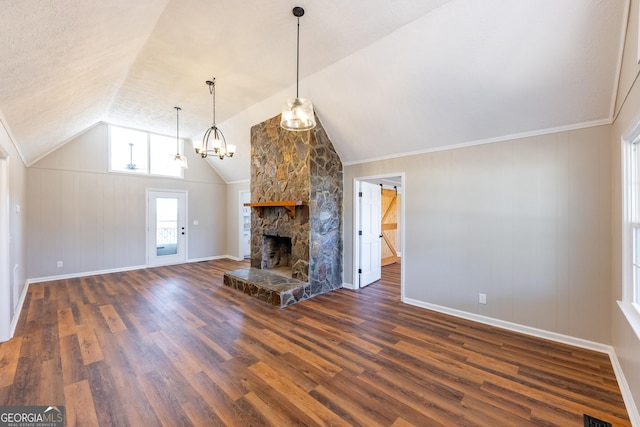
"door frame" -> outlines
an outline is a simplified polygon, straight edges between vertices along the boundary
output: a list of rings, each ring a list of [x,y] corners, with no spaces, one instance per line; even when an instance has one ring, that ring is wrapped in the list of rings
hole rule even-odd
[[[402,196],[400,202],[400,211],[399,215],[401,227],[400,233],[401,273],[400,283],[401,287],[401,301],[405,300],[405,276],[406,260],[405,237],[406,233],[405,206],[407,196],[405,172],[393,173],[381,174],[368,176],[354,177],[353,182],[353,225],[352,236],[353,252],[352,265],[353,275],[352,277],[354,289],[360,289],[359,284],[358,267],[360,256],[359,238],[358,231],[360,227],[360,209],[358,197],[359,182],[396,177],[400,177],[400,187],[402,192]]]
[[[167,265],[184,263],[188,261],[188,240],[189,236],[188,221],[188,191],[186,190],[158,189],[148,188],[146,190],[146,220],[145,218],[146,226],[145,244],[146,252],[146,260],[147,266],[152,267]],[[152,193],[163,193],[169,195],[176,194],[180,194],[184,195],[184,227],[185,231],[184,246],[184,259],[177,262],[173,260],[166,263],[155,263],[150,262],[151,258],[151,255],[149,251],[150,244],[150,233],[155,233],[155,230],[151,231],[151,225],[149,221],[150,207],[150,198]]]
[[[250,201],[250,194],[251,194],[250,190],[240,190],[239,193],[239,208],[238,227],[239,231],[238,250],[238,260],[244,260],[245,258],[242,248],[243,241],[244,235],[244,226],[243,222],[244,218],[244,213],[243,211],[244,207],[243,194],[249,194],[249,203]],[[251,239],[251,230],[249,230],[249,239]],[[250,246],[251,249],[251,243]]]

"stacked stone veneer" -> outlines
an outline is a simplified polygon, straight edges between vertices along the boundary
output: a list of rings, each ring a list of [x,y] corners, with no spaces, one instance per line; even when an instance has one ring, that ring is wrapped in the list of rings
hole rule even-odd
[[[306,204],[295,208],[295,218],[290,218],[286,209],[279,207],[264,207],[260,216],[257,209],[252,209],[251,220],[251,268],[263,269],[263,235],[290,237],[292,241],[291,250],[291,260],[292,278],[308,283],[305,294],[309,297],[342,287],[342,210],[343,180],[342,163],[320,122],[316,116],[317,125],[313,130],[299,132],[285,131],[280,126],[280,115],[251,127],[251,203],[294,200],[302,201]]]

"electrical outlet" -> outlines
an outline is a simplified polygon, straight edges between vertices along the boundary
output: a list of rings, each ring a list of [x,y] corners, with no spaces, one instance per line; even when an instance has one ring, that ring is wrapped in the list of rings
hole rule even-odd
[[[57,267],[59,268],[63,267],[63,261],[57,261]]]
[[[487,303],[486,298],[486,294],[482,293],[480,293],[479,296],[479,303],[481,304],[485,304]]]

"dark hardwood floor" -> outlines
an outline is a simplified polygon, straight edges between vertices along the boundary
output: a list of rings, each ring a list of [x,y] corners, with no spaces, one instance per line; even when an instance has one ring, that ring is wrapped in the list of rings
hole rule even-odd
[[[14,339],[0,345],[0,405],[65,405],[68,425],[142,426],[169,425],[289,426],[294,425],[430,426],[583,426],[583,413],[619,426],[630,425],[608,355],[534,338],[402,304],[399,297],[399,265],[386,266],[381,280],[360,291],[338,290],[281,310],[221,285],[223,272],[248,265],[228,259],[34,284],[30,286]]]

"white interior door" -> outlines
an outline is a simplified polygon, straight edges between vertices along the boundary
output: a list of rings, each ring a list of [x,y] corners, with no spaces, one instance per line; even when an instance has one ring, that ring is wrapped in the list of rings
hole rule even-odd
[[[147,200],[147,265],[154,266],[182,263],[186,262],[186,245],[187,241],[186,214],[186,192],[174,192],[149,190]]]
[[[360,182],[358,198],[359,202],[360,225],[359,236],[359,287],[361,288],[380,279],[381,273],[381,186],[365,182]]]

